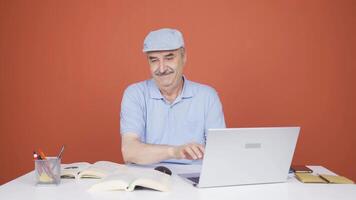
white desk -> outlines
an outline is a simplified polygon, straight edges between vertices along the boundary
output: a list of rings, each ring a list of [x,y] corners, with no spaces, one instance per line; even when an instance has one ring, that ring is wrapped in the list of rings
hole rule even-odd
[[[174,172],[172,192],[160,192],[148,190],[139,190],[132,192],[116,191],[97,193],[90,193],[86,191],[90,186],[99,180],[62,180],[61,184],[57,186],[35,186],[34,181],[34,173],[31,172],[5,184],[0,187],[0,200],[12,200],[23,199],[30,200],[34,199],[38,200],[59,199],[67,200],[74,199],[78,200],[105,199],[162,199],[218,199],[225,200],[232,199],[236,200],[247,199],[268,199],[279,200],[294,199],[303,200],[307,199],[316,200],[356,200],[356,184],[343,185],[329,184],[303,184],[296,180],[292,175],[286,183],[238,186],[200,189],[194,187],[176,175],[176,173],[189,172],[195,172],[200,170],[198,165],[191,166],[187,165],[180,166],[174,165],[166,165]],[[322,167],[314,166],[310,166],[315,172],[332,174],[333,173]]]

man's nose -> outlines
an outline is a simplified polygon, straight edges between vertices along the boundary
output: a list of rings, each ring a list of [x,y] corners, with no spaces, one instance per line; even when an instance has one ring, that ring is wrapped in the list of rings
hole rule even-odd
[[[160,63],[159,68],[159,70],[161,73],[166,71],[167,67],[163,59]]]

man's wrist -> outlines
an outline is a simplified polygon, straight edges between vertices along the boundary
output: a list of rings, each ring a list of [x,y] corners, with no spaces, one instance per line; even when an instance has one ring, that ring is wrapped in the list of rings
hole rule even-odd
[[[175,147],[173,146],[169,146],[168,149],[168,155],[170,159],[175,159],[176,158],[175,151]]]

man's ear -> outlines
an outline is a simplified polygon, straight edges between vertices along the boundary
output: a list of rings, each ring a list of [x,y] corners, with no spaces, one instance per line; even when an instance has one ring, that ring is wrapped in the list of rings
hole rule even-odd
[[[183,55],[183,61],[185,65],[187,58],[187,54],[185,48],[182,48],[181,51],[182,57]]]

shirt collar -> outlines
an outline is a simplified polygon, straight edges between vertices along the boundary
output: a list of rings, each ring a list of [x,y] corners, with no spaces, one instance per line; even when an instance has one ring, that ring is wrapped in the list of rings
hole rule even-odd
[[[182,98],[182,99],[186,98],[190,98],[193,97],[192,83],[184,76],[183,75],[184,85],[183,83],[183,88],[181,94],[176,98]],[[148,83],[150,96],[153,99],[164,99],[164,98],[161,93],[153,78],[150,80],[149,81],[149,85]]]

